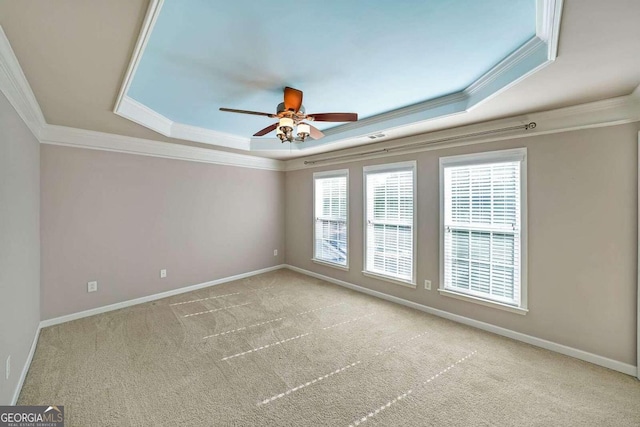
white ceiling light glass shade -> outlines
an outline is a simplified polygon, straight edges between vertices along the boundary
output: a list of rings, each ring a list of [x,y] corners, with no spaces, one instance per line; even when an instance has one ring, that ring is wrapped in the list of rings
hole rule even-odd
[[[282,117],[284,118],[280,118],[278,128],[284,132],[285,134],[292,131],[294,126],[294,122],[292,118]]]
[[[299,124],[297,127],[297,136],[304,141],[309,135],[310,133],[310,125],[306,124],[302,123],[304,124]]]

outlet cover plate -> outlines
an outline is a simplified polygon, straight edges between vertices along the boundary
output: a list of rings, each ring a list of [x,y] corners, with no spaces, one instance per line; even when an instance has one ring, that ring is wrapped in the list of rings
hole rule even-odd
[[[87,292],[96,292],[98,288],[98,282],[96,281],[92,281],[87,283]]]

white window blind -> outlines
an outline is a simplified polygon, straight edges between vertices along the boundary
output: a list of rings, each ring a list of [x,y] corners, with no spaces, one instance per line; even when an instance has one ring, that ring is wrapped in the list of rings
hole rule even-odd
[[[348,199],[347,189],[348,181],[348,174],[345,170],[319,173],[314,174],[314,223],[314,259],[320,261],[347,267],[348,255],[347,235]]]
[[[511,159],[499,155],[494,159],[485,154],[477,161],[467,158],[464,164],[449,164],[443,158],[444,220],[444,289],[519,307],[522,301],[521,290],[522,228],[521,219],[521,174],[522,154]]]
[[[366,202],[366,233],[365,241],[366,260],[365,271],[414,284],[414,184],[415,162],[401,164],[377,166],[365,168]]]

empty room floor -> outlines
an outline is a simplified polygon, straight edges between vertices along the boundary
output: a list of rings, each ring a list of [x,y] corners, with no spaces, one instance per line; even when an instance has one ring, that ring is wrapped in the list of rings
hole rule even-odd
[[[298,426],[377,426],[527,426],[640,426],[640,382],[630,376],[494,335],[284,269],[43,329],[18,404],[64,405],[68,426],[254,426],[267,425]]]

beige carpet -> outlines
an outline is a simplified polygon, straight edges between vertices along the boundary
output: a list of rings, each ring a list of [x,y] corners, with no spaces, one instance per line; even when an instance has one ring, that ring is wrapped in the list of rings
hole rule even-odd
[[[640,426],[640,382],[631,377],[581,361],[467,327],[286,270],[278,271],[43,329],[18,404],[65,405],[68,426],[351,426]]]

